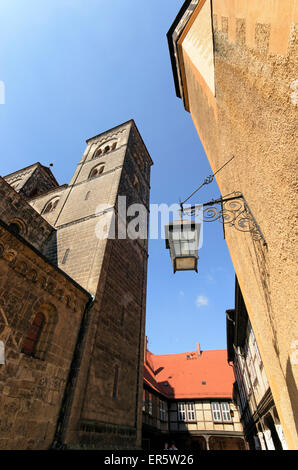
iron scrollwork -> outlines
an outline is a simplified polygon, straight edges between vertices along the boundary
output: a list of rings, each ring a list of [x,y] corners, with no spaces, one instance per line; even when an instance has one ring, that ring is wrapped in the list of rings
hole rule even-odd
[[[235,193],[229,197],[212,200],[206,203],[188,208],[183,208],[183,214],[194,216],[199,220],[206,222],[220,221],[224,226],[232,226],[239,231],[251,233],[253,240],[262,240],[264,245],[266,245],[265,239],[245,199],[241,193]]]

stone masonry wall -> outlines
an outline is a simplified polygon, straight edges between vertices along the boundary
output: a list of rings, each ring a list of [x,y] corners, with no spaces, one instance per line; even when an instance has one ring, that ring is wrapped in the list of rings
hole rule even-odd
[[[137,163],[132,151],[132,143],[127,144],[133,126],[129,123],[117,132],[107,132],[108,136],[99,137],[99,144],[111,135],[121,135],[119,146],[109,154],[99,157],[98,161],[104,160],[107,173],[103,172],[100,176],[91,180],[86,179],[96,162],[90,149],[85,154],[86,168],[78,169],[72,180],[74,200],[80,201],[72,214],[82,222],[75,224],[71,223],[71,207],[73,203],[70,195],[66,208],[66,213],[60,216],[59,223],[65,222],[65,226],[57,226],[60,239],[68,233],[69,241],[79,244],[73,262],[76,257],[77,267],[73,263],[66,269],[82,269],[89,266],[85,281],[95,294],[95,301],[91,311],[89,328],[86,336],[85,349],[81,363],[71,411],[66,432],[65,442],[70,447],[123,449],[140,447],[141,438],[141,409],[143,374],[143,363],[147,259],[147,240],[116,239],[98,240],[95,233],[95,227],[100,217],[93,217],[92,208],[83,197],[90,190],[97,203],[105,202],[115,215],[117,235],[118,219],[122,225],[124,221],[122,214],[117,214],[117,195],[127,196],[127,205],[133,202],[142,202],[149,203],[149,162],[146,177],[147,183],[140,172],[141,162]],[[142,146],[142,151],[137,152],[139,159],[148,158],[136,130],[135,142]],[[82,257],[92,256],[91,262],[80,263]],[[82,226],[84,235],[77,240],[75,234],[80,232]],[[134,185],[136,172],[138,172],[138,185]],[[91,148],[94,143],[88,141]],[[112,222],[108,219],[107,226]]]
[[[89,297],[87,293],[48,263],[19,238],[0,225],[0,339],[5,345],[5,364],[0,365],[0,449],[47,449],[51,446],[55,431],[57,420],[73,354],[82,315]],[[44,312],[46,319],[45,330],[49,336],[42,336],[44,356],[36,357],[22,353],[22,346],[35,315],[40,311]]]
[[[37,249],[42,250],[53,233],[56,230],[45,220],[25,201],[23,196],[14,190],[4,179],[0,177],[0,207],[1,219],[8,225],[14,222],[19,224],[21,236]]]

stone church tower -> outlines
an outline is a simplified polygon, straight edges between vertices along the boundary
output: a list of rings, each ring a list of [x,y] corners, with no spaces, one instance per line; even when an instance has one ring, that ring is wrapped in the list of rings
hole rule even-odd
[[[142,204],[147,210],[146,217],[148,223],[151,159],[133,120],[123,124],[87,140],[87,147],[68,186],[57,186],[47,170],[39,164],[34,168],[43,173],[43,182],[48,185],[47,191],[39,195],[27,196],[29,203],[54,229],[43,249],[43,255],[92,296],[83,314],[56,424],[53,440],[55,446],[122,449],[140,447],[141,431],[141,418],[147,265],[147,239],[123,237],[123,228],[127,222],[125,213],[118,206],[118,196],[125,196],[127,209],[131,204]],[[24,185],[19,174],[17,191],[21,192]],[[16,178],[14,174],[4,178],[12,185]],[[122,237],[117,237],[120,226]],[[68,327],[72,328],[71,316]],[[99,236],[100,232],[110,236]],[[34,191],[33,184],[30,191]]]

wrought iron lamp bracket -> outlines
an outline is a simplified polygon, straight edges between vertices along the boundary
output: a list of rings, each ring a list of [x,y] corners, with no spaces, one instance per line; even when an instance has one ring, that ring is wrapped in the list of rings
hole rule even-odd
[[[239,192],[235,192],[227,197],[222,197],[218,199],[210,201],[206,203],[185,208],[181,205],[181,215],[183,214],[191,216],[196,216],[198,221],[200,219],[204,222],[212,222],[217,220],[223,223],[223,229],[225,235],[225,226],[231,226],[239,231],[251,233],[254,240],[262,240],[264,246],[268,246],[262,232],[251,211],[248,204],[243,195]]]

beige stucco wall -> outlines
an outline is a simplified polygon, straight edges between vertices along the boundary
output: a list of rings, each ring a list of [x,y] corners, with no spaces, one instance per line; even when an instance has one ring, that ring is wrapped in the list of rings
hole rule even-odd
[[[193,60],[193,64],[201,74],[213,94],[215,94],[214,73],[214,56],[212,34],[211,5],[209,0],[203,3],[203,4],[201,9],[190,29],[183,42],[183,49],[187,54],[192,56]]]
[[[237,19],[245,18],[246,24],[246,43],[248,47],[255,47],[255,24],[269,24],[271,31],[269,43],[269,53],[284,55],[287,52],[288,40],[292,23],[297,23],[298,12],[298,8],[296,0],[253,0],[249,1],[245,0],[213,0],[213,14],[220,18],[229,18],[229,29],[228,34],[230,42],[236,42],[237,38]]]
[[[289,447],[297,448],[297,400],[296,389],[297,371],[296,348],[298,335],[297,326],[297,297],[295,293],[296,270],[295,265],[296,242],[295,231],[296,222],[295,209],[296,188],[295,183],[296,157],[295,153],[297,109],[293,92],[293,83],[298,74],[297,65],[296,27],[294,23],[297,4],[294,0],[270,1],[213,1],[213,18],[215,53],[215,98],[196,65],[195,53],[183,45],[184,37],[179,41],[183,54],[183,64],[186,80],[187,98],[192,117],[212,168],[216,170],[234,154],[234,159],[216,178],[223,196],[236,190],[243,193],[266,239],[267,248],[259,241],[253,241],[251,236],[226,226],[226,239],[259,347],[268,379]],[[192,27],[186,35],[191,34]]]

